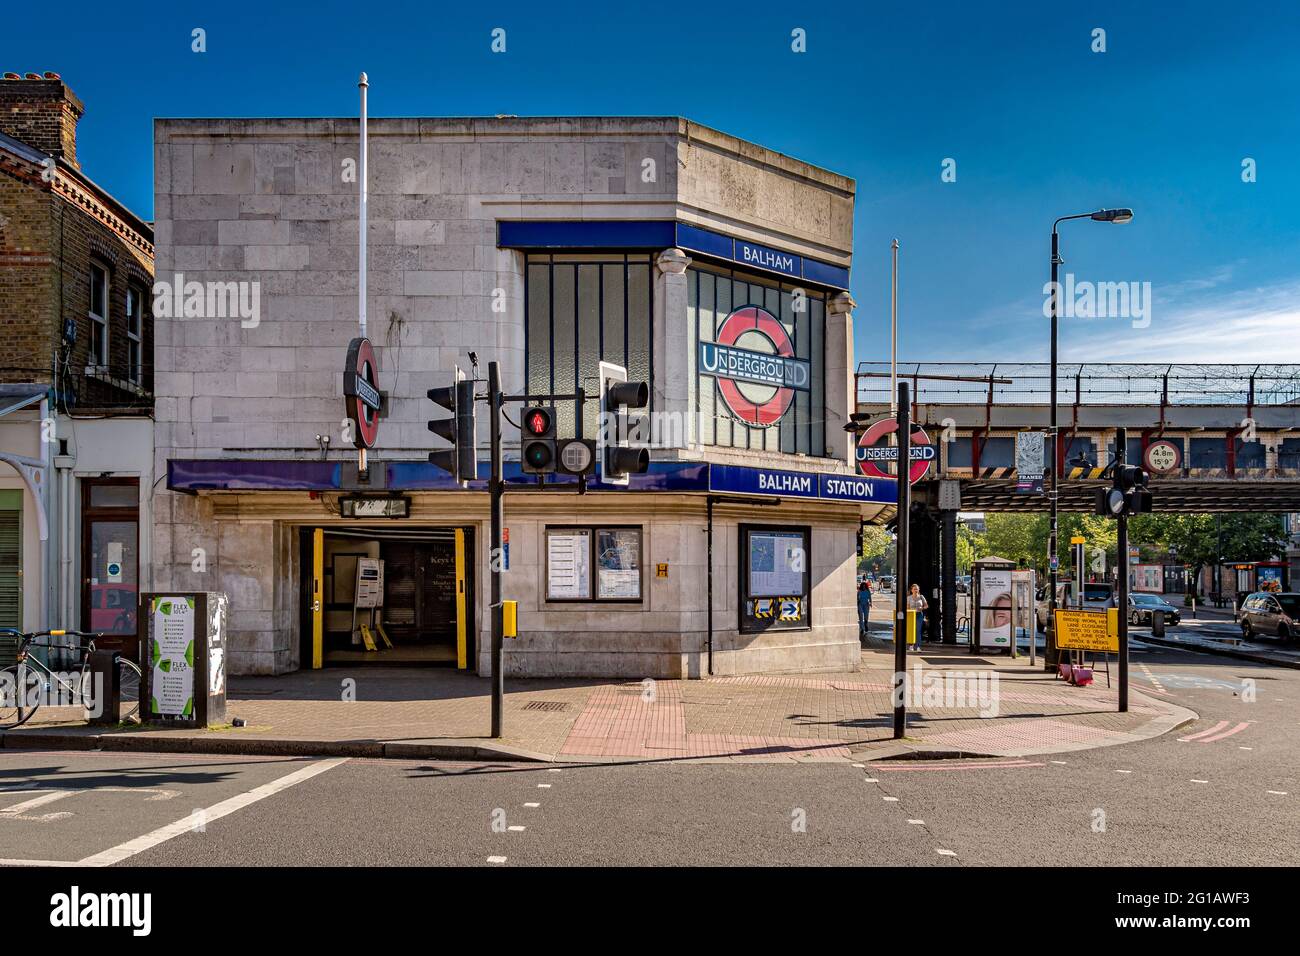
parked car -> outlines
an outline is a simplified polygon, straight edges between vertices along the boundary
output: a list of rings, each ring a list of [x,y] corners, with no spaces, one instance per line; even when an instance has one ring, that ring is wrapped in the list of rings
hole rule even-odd
[[[136,630],[136,612],[138,596],[137,588],[133,585],[121,584],[97,584],[90,587],[90,630],[110,634],[134,634]]]
[[[1244,638],[1249,639],[1257,635],[1274,635],[1284,640],[1292,640],[1300,635],[1300,593],[1286,592],[1281,593],[1255,592],[1249,595],[1241,606],[1238,617]]]
[[[1147,593],[1139,593],[1129,595],[1129,623],[1133,625],[1151,625],[1154,611],[1163,611],[1166,625],[1176,625],[1180,623],[1180,612],[1176,607],[1165,600],[1159,595]]]
[[[1084,609],[1103,609],[1115,606],[1114,588],[1111,584],[1102,582],[1084,583],[1083,604]],[[1036,622],[1039,632],[1046,632],[1049,609],[1048,588],[1045,586],[1038,591],[1036,598]],[[1057,583],[1057,608],[1074,608],[1078,606],[1074,593],[1074,581]]]
[[[970,575],[959,575],[956,579],[956,592],[962,594],[966,594],[970,592],[972,579]]]

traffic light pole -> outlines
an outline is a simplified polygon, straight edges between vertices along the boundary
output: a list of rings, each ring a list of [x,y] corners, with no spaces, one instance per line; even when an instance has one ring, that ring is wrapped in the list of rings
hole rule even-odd
[[[1050,354],[1050,420],[1049,429],[1052,447],[1049,491],[1050,519],[1048,549],[1049,572],[1048,613],[1045,631],[1044,668],[1047,672],[1055,671],[1059,662],[1059,654],[1056,644],[1055,622],[1059,565],[1058,550],[1058,508],[1059,504],[1058,465],[1064,457],[1059,446],[1059,433],[1057,390],[1058,364],[1058,304],[1059,286],[1058,279],[1060,258],[1058,233],[1054,223],[1051,237]]]
[[[902,739],[906,732],[906,683],[907,623],[910,511],[910,449],[911,411],[908,382],[899,382],[897,393],[897,511],[896,526],[897,530],[895,579],[896,609],[894,627],[894,677],[893,684],[894,702],[893,739]]]
[[[1118,711],[1123,713],[1128,711],[1129,670],[1128,617],[1129,576],[1128,533],[1128,509],[1126,506],[1117,517],[1117,576],[1116,589],[1118,610],[1117,623],[1119,670]],[[1127,447],[1126,428],[1116,428],[1116,462],[1121,466],[1125,464]]]
[[[503,704],[504,698],[502,588],[503,543],[502,539],[504,486],[501,447],[501,420],[503,397],[500,385],[499,364],[494,361],[488,364],[488,400],[490,412],[490,474],[489,481],[490,503],[490,600],[492,685],[491,698],[491,737],[497,740],[503,736]]]

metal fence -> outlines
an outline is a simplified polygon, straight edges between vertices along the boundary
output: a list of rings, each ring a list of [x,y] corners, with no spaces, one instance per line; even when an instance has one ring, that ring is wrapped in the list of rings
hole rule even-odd
[[[1137,405],[1275,405],[1300,403],[1300,365],[1162,364],[1122,363],[1058,364],[1057,401],[1062,404]],[[1051,401],[1050,365],[1046,363],[998,363],[914,362],[898,364],[898,378],[912,385],[912,401],[924,404],[976,404],[1045,405]],[[860,363],[856,376],[857,402],[872,404],[890,403],[890,368],[888,363]]]

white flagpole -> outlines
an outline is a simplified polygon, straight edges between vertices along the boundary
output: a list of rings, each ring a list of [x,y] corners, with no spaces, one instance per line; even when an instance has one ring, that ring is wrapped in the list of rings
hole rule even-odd
[[[898,257],[899,241],[895,238],[892,242],[891,321],[891,364],[890,391],[891,415],[897,417],[897,339],[898,335],[897,316],[898,268]]]
[[[367,97],[368,81],[366,73],[362,72],[359,79],[360,97],[360,140],[359,163],[359,273],[358,277],[359,313],[359,328],[361,337],[367,336],[367,226],[368,204],[368,172],[367,165],[368,141],[367,118]]]

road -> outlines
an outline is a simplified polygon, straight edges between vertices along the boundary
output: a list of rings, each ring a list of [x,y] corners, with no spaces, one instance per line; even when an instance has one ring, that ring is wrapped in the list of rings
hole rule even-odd
[[[1097,750],[1023,759],[842,764],[646,763],[628,765],[564,766],[0,751],[0,859],[130,866],[399,864],[531,865],[846,864],[949,866],[996,864],[1094,865],[1179,864],[1295,865],[1300,859],[1300,775],[1293,735],[1300,704],[1300,671],[1138,645],[1133,654],[1134,684],[1200,713],[1197,723],[1155,740]]]

